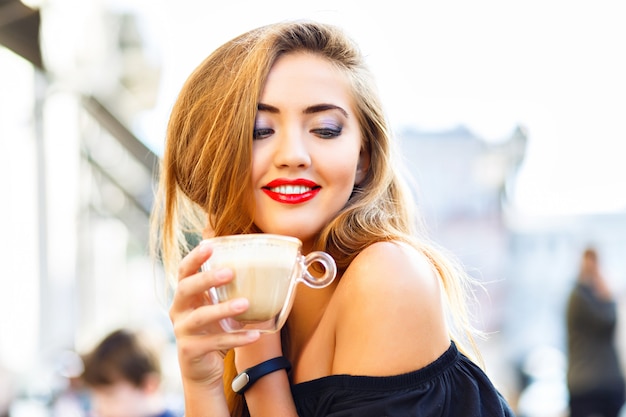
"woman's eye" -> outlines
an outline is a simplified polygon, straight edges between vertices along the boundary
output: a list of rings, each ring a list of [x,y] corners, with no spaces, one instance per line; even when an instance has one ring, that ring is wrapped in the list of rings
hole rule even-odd
[[[255,128],[253,134],[253,140],[263,139],[269,137],[274,132],[273,129],[267,128]]]
[[[340,136],[342,131],[341,127],[336,127],[338,128],[324,128],[314,129],[311,131],[319,137],[325,139],[331,139]]]

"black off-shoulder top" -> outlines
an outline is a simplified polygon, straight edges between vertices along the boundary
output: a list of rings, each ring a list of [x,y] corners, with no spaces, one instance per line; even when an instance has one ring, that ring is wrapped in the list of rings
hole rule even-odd
[[[429,417],[514,417],[514,413],[506,401],[487,376],[479,367],[457,349],[453,341],[448,350],[432,363],[421,369],[401,375],[380,377],[341,375],[333,375],[306,382],[293,385],[292,391],[299,417],[408,417],[412,416]]]

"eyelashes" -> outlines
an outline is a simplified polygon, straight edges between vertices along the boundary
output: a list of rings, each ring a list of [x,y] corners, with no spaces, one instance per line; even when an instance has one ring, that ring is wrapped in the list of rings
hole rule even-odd
[[[331,139],[340,136],[342,132],[342,126],[339,126],[335,127],[328,127],[316,129],[313,129],[311,132],[315,134],[317,136],[324,139]]]
[[[274,130],[270,128],[255,128],[253,131],[253,140],[265,139],[266,138],[270,136],[274,133]]]
[[[338,125],[333,125],[331,126],[326,126],[315,128],[310,129],[309,132],[314,135],[322,139],[332,139],[337,137],[341,135],[344,126]],[[271,128],[267,127],[255,127],[253,131],[253,140],[259,140],[268,138],[274,134],[275,130]]]

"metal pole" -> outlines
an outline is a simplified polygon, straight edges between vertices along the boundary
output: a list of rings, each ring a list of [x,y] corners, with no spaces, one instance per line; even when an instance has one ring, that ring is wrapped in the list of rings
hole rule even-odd
[[[48,324],[47,314],[50,310],[50,296],[51,290],[49,280],[48,249],[48,222],[47,199],[46,164],[43,112],[47,88],[46,75],[35,69],[34,76],[34,129],[35,137],[37,197],[38,245],[39,273],[39,324],[38,339],[40,351],[49,345],[51,328]]]

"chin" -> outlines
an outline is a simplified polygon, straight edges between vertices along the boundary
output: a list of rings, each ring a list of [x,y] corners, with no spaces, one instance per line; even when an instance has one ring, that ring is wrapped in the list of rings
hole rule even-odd
[[[297,238],[303,242],[306,245],[307,242],[312,242],[316,237],[319,231],[315,232],[308,230],[302,230],[301,228],[293,227],[285,228],[287,227],[267,227],[265,228],[260,228],[263,233],[275,234],[289,236]]]

